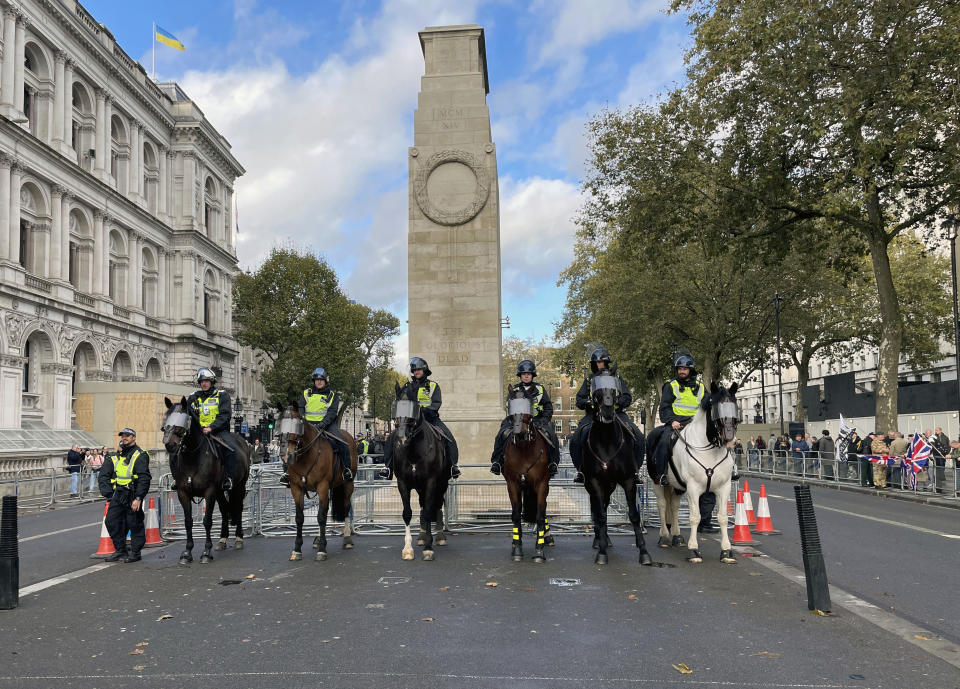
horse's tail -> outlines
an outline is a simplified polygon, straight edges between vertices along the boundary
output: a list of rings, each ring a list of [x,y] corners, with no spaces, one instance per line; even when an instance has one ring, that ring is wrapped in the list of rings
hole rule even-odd
[[[522,518],[525,523],[536,523],[538,506],[538,497],[536,492],[530,483],[524,483],[521,490],[521,506]]]
[[[346,520],[348,511],[346,501],[346,495],[345,484],[342,482],[331,489],[331,498],[330,502],[331,518],[333,521],[342,522]]]

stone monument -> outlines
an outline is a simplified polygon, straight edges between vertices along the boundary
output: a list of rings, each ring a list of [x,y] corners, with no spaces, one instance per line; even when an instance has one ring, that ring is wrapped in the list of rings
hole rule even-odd
[[[419,33],[425,64],[414,122],[414,146],[409,149],[409,224],[408,247],[409,353],[426,359],[443,393],[441,416],[459,442],[461,464],[487,462],[503,411],[502,393],[499,204],[496,153],[492,141],[486,95],[489,91],[483,28],[476,25],[428,27]],[[482,469],[464,475],[482,475]]]

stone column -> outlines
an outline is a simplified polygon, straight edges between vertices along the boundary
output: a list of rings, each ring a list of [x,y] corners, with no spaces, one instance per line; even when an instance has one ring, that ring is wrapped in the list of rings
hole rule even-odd
[[[56,274],[52,272],[50,264],[50,248],[55,239],[51,234],[51,226],[49,223],[42,222],[33,224],[31,232],[31,240],[35,253],[39,247],[39,261],[34,253],[34,264],[33,268],[35,273],[46,278],[57,278]]]
[[[18,161],[14,161],[10,169],[10,205],[8,247],[8,255],[12,263],[18,263],[20,259],[20,192],[22,181],[22,164]]]
[[[105,215],[103,211],[96,209],[94,211],[94,252],[92,261],[91,292],[97,295],[101,295],[105,293],[104,287],[104,276],[103,278],[105,260],[104,256],[106,252],[104,244],[104,221]]]
[[[166,309],[168,287],[167,280],[167,250],[163,247],[158,247],[158,280],[156,302],[156,314],[158,318],[167,318],[167,307]]]
[[[109,296],[109,281],[110,277],[109,273],[110,251],[110,233],[109,224],[113,218],[107,213],[101,211],[102,219],[102,240],[101,245],[102,249],[101,256],[101,276],[102,280],[100,293],[104,296]]]
[[[71,202],[73,197],[68,193],[64,193],[62,197],[61,226],[60,233],[61,255],[61,268],[59,277],[65,281],[69,281],[69,252],[70,232],[69,228],[70,220],[70,210]]]
[[[25,361],[23,357],[8,355],[0,355],[0,400],[4,401],[0,406],[0,428],[21,428],[21,394],[23,387],[22,375]]]
[[[191,151],[182,152],[183,169],[182,210],[183,219],[187,222],[187,227],[194,230],[198,225],[195,207],[195,189],[196,169],[195,154]]]
[[[167,148],[161,145],[158,149],[159,178],[158,183],[158,195],[157,212],[161,217],[167,215]]]
[[[141,173],[140,172],[140,135],[141,123],[137,120],[133,119],[130,123],[130,153],[128,183],[128,190],[127,197],[135,200],[139,195]]]
[[[64,107],[65,91],[65,69],[66,53],[61,50],[57,50],[55,54],[55,89],[52,134],[51,138],[56,143],[62,144],[63,142],[65,105]]]
[[[59,278],[61,274],[61,262],[65,260],[69,261],[69,252],[65,258],[61,252],[62,246],[60,235],[62,231],[62,199],[67,190],[60,185],[52,185],[51,190],[51,214],[52,218],[49,260],[50,264],[50,277]]]
[[[129,249],[128,258],[129,273],[128,292],[128,298],[127,303],[129,307],[140,307],[141,287],[140,269],[139,268],[141,250],[140,245],[141,235],[131,230],[128,234],[129,240],[128,245]]]
[[[224,244],[228,251],[232,251],[235,245],[235,239],[233,235],[233,207],[234,193],[232,189],[225,189],[224,225]]]
[[[4,21],[3,29],[4,45],[2,68],[0,75],[0,102],[8,113],[12,111],[14,104],[14,93],[15,67],[16,62],[15,53],[17,11],[12,7],[8,6],[3,9]]]
[[[23,115],[24,105],[24,77],[25,39],[26,19],[21,12],[17,17],[15,31],[15,52],[14,56],[15,60],[14,86],[14,107],[18,115]]]
[[[107,179],[112,175],[111,171],[112,155],[112,106],[113,98],[110,94],[105,92],[104,103],[104,126],[105,130],[104,141],[104,156],[103,160],[104,178]]]
[[[103,89],[98,88],[96,91],[96,107],[95,154],[94,169],[98,177],[102,178],[105,164],[106,135],[105,120],[105,93]]]
[[[73,60],[66,58],[64,66],[64,90],[63,113],[63,141],[65,145],[64,150],[65,155],[72,158],[76,158],[76,153],[72,147],[73,110],[72,99],[73,73]]]
[[[9,257],[9,249],[11,225],[11,169],[14,159],[9,154],[0,152],[0,260]]]
[[[194,307],[195,255],[192,251],[185,251],[181,253],[183,265],[181,301],[181,319],[192,323],[195,319]]]

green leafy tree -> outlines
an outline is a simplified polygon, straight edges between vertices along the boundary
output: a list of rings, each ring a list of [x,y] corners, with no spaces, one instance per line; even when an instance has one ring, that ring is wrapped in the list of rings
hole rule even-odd
[[[370,413],[377,419],[384,422],[391,420],[392,414],[392,406],[395,399],[395,384],[402,386],[406,381],[406,376],[402,373],[385,365],[376,367],[371,370],[368,380],[368,396]]]

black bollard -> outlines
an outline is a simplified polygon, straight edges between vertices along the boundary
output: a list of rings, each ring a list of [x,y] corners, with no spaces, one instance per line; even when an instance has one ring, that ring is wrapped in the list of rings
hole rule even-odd
[[[18,607],[19,597],[19,567],[17,521],[17,498],[14,494],[2,497],[2,512],[0,512],[0,610],[12,609]]]
[[[808,609],[830,612],[831,604],[827,577],[809,485],[802,484],[794,486],[798,516],[808,597]]]

